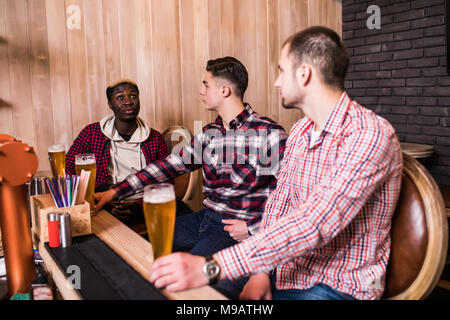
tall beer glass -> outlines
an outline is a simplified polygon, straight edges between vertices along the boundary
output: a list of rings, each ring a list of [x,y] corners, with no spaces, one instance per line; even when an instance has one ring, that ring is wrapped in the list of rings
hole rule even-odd
[[[66,160],[66,156],[65,147],[62,145],[57,145],[59,144],[55,145],[49,146],[48,151],[48,155],[51,168],[53,177],[58,175],[63,176],[63,170],[65,167]]]
[[[143,198],[144,202],[144,214],[147,228],[154,255],[155,260],[160,257],[171,253],[172,249],[176,210],[175,194],[173,185],[166,183],[150,185],[144,188],[144,194]]]
[[[96,175],[96,162],[94,154],[80,154],[75,156],[75,170],[77,175],[80,176],[82,170],[89,171],[91,172],[90,175],[88,186],[87,186],[85,199],[90,205],[90,212],[92,217],[95,213],[95,204],[93,195],[94,195]]]

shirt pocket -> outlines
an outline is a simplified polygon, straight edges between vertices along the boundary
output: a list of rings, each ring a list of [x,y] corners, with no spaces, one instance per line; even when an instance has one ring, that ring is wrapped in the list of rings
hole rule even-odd
[[[230,177],[231,183],[235,188],[240,187],[240,188],[248,186],[248,187],[255,183],[257,178],[257,165],[256,160],[253,156],[245,155],[235,159],[235,161],[231,167],[231,173]]]

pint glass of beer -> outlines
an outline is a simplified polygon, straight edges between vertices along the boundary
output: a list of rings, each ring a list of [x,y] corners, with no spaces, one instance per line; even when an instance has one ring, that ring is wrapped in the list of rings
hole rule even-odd
[[[95,204],[93,195],[94,195],[96,175],[96,162],[94,154],[80,154],[75,156],[75,170],[77,175],[80,176],[82,170],[90,171],[90,174],[88,186],[87,186],[85,199],[90,205],[90,212],[92,217],[95,213]]]
[[[173,185],[166,183],[150,185],[144,188],[144,194],[143,198],[144,202],[144,214],[147,228],[154,255],[155,260],[160,257],[171,253],[172,249],[176,210],[175,194]]]
[[[51,168],[53,176],[57,176],[58,175],[63,176],[63,169],[65,168],[66,156],[65,147],[62,145],[53,145],[48,147],[48,155]]]

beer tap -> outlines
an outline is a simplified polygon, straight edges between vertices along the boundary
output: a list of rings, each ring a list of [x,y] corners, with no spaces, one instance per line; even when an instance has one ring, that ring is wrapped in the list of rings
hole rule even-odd
[[[8,135],[0,134],[0,225],[2,233],[7,278],[8,292],[11,297],[18,293],[28,293],[35,276],[35,268],[30,223],[28,212],[26,185],[37,171],[38,161],[36,154],[33,148],[23,143]]]

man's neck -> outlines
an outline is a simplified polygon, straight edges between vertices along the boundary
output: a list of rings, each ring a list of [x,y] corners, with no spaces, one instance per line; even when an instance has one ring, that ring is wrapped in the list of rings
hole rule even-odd
[[[322,90],[311,95],[310,98],[305,101],[305,106],[306,107],[302,108],[306,115],[314,122],[315,126],[315,131],[322,131],[335,108],[343,92],[344,91],[338,90],[327,90]],[[320,99],[316,98],[320,96]]]
[[[123,121],[116,118],[114,124],[117,131],[122,135],[132,135],[138,127],[137,122],[136,120],[130,121]]]
[[[223,105],[222,107],[217,110],[218,113],[222,119],[223,124],[225,128],[225,129],[229,130],[229,123],[235,118],[243,111],[245,107],[242,101],[233,101]]]

